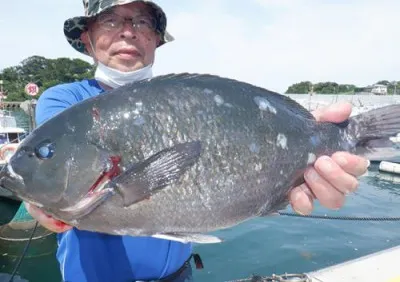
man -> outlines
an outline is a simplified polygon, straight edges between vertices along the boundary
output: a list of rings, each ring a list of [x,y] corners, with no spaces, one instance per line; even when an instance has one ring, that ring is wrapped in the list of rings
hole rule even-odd
[[[116,88],[129,82],[141,80],[152,76],[151,68],[154,61],[156,48],[172,40],[166,29],[166,16],[160,7],[150,1],[116,0],[84,0],[85,16],[67,20],[63,28],[69,43],[78,51],[92,57],[97,65],[95,78],[78,82],[59,85],[49,89],[42,94],[37,104],[36,119],[38,125],[70,106],[87,98],[104,93],[106,90]],[[56,255],[60,263],[62,275],[65,281],[116,281],[126,281],[160,279],[168,277],[175,281],[184,281],[186,272],[190,273],[190,268],[185,268],[191,255],[191,245],[152,238],[121,236],[114,236],[78,230],[47,216],[36,207],[27,204],[28,211],[44,226],[58,234],[59,247]],[[314,167],[309,169],[305,175],[306,183],[294,189],[290,195],[292,207],[300,213],[307,214],[311,212],[314,198],[318,198],[323,205],[329,208],[338,208],[342,206],[346,194],[355,190],[357,186],[357,177],[366,171],[367,161],[358,157],[345,153],[337,153],[330,157],[322,157],[317,160]],[[339,122],[347,118],[352,110],[349,104],[334,106],[328,109],[314,113],[319,120]]]

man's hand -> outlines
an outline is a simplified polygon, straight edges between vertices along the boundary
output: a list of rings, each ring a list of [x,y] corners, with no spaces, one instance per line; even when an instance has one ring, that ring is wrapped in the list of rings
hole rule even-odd
[[[27,210],[31,215],[34,218],[44,227],[55,233],[59,233],[72,229],[72,226],[70,226],[45,214],[41,209],[35,206],[25,202],[25,206]]]
[[[324,207],[332,209],[338,209],[343,206],[345,199],[345,195],[355,191],[358,186],[358,182],[357,178],[365,173],[369,165],[369,161],[361,157],[344,152],[337,152],[330,156],[322,156],[317,159],[313,167],[308,168],[304,175],[305,183],[293,189],[288,196],[293,209],[297,212],[304,215],[311,214],[313,207],[313,202],[316,197]],[[343,122],[350,116],[352,108],[350,103],[336,103],[324,109],[314,111],[313,114],[318,121],[324,122]]]

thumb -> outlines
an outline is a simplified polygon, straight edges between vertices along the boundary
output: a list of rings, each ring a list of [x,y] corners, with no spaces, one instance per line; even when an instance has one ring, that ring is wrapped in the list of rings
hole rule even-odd
[[[328,106],[324,108],[318,109],[312,112],[317,121],[322,122],[333,122],[335,123],[342,122],[349,118],[350,115],[352,110],[352,106],[351,103],[347,102],[339,102]]]

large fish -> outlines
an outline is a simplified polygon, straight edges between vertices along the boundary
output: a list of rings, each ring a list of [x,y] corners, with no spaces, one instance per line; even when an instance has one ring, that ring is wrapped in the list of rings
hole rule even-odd
[[[400,132],[400,105],[394,105],[370,111],[353,117],[341,124],[318,123],[306,109],[287,97],[246,83],[210,75],[178,74],[162,76],[128,85],[81,102],[65,110],[37,128],[26,138],[0,174],[2,186],[16,194],[22,200],[35,204],[54,217],[81,229],[121,235],[150,236],[188,242],[219,242],[219,238],[212,236],[208,232],[234,226],[248,219],[273,213],[287,205],[288,191],[303,181],[303,171],[321,155],[341,151],[357,152],[357,148],[370,150],[368,141],[384,140]]]

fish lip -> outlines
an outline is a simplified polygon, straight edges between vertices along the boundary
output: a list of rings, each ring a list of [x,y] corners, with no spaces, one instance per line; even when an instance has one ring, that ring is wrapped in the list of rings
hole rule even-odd
[[[16,181],[23,185],[25,184],[24,181],[23,177],[18,174],[13,170],[12,166],[8,163],[6,163],[0,172],[0,184],[4,189],[11,190],[4,186],[3,184],[5,179],[9,179],[15,181]]]
[[[75,212],[76,210],[80,210],[86,206],[88,202],[89,204],[91,200],[95,198],[99,198],[105,194],[111,191],[114,191],[114,189],[110,188],[105,188],[98,191],[92,191],[87,194],[81,199],[73,205],[60,209],[61,211],[70,213],[71,212]]]
[[[0,173],[0,183],[1,185],[1,180],[5,177],[7,177],[8,173],[7,175],[8,165],[7,163],[1,168]]]
[[[13,170],[12,166],[8,163],[4,165],[4,166],[0,171],[0,186],[5,189],[9,191],[23,202],[27,202],[36,206],[40,208],[44,206],[43,205],[27,196],[21,188],[25,188],[25,183],[23,177],[18,174]],[[16,190],[20,190],[20,193],[16,193]]]
[[[90,213],[92,207],[101,204],[102,200],[106,199],[107,195],[111,195],[114,194],[114,189],[108,185],[115,173],[119,173],[119,169],[118,164],[121,158],[119,157],[112,156],[106,164],[105,168],[94,183],[90,188],[86,195],[81,198],[71,206],[60,209],[60,211],[64,212],[76,217],[81,217],[89,213]]]
[[[60,209],[62,212],[71,213],[76,213],[77,210],[81,210],[84,209],[87,204],[91,202],[92,199],[96,200],[96,198],[100,198],[103,195],[109,192],[114,189],[105,186],[109,183],[109,180],[105,179],[103,180],[98,183],[87,192],[87,194],[82,197],[79,201],[72,205],[64,208]]]

